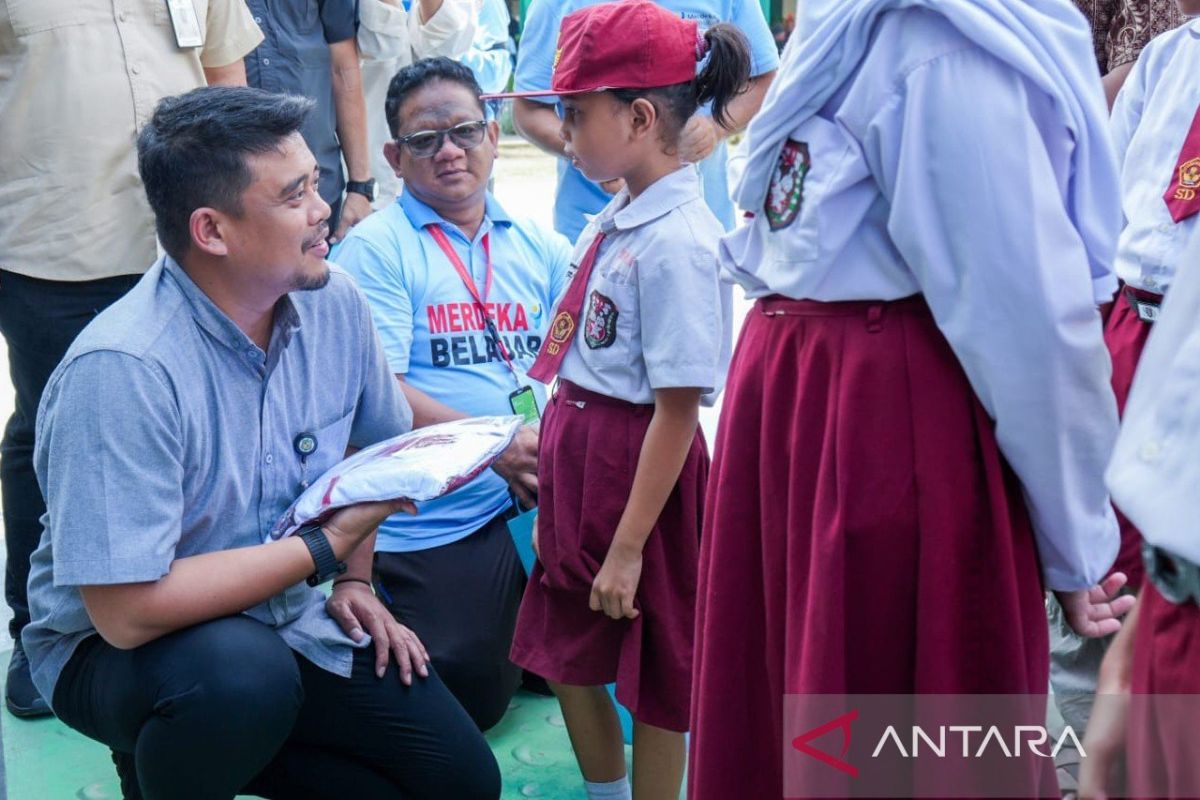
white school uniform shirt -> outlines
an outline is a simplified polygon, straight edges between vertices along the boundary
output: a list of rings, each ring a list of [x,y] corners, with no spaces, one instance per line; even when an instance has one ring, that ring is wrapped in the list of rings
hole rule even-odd
[[[559,376],[589,390],[633,403],[653,404],[655,389],[697,387],[704,391],[703,403],[710,406],[723,386],[731,354],[732,289],[719,281],[716,255],[721,225],[705,202],[697,168],[689,164],[657,181],[631,202],[627,188],[621,190],[581,234],[572,258],[571,276],[599,231],[605,232],[588,285],[574,341],[560,364]]]
[[[1178,276],[1164,300],[1162,314],[1155,323],[1141,357],[1107,479],[1115,503],[1137,527],[1146,541],[1200,565],[1200,458],[1200,405],[1195,401],[1200,394],[1200,227],[1190,230]]]
[[[1163,198],[1174,177],[1183,146],[1200,104],[1200,18],[1157,37],[1143,50],[1114,105],[1111,122],[1114,143],[1120,161],[1122,208],[1126,223],[1119,240],[1115,269],[1119,278],[1131,286],[1157,293],[1165,292],[1200,216],[1196,214],[1176,224]]]
[[[1116,404],[1109,384],[1111,369],[1095,302],[1116,288],[1112,275],[1092,266],[1111,259],[1117,224],[1116,203],[1093,208],[1112,233],[1095,224],[1096,244],[1090,253],[1066,197],[1083,169],[1075,161],[1082,142],[1062,120],[1060,102],[940,15],[925,8],[883,12],[852,71],[810,115],[783,133],[792,140],[792,171],[777,168],[750,224],[722,240],[723,275],[742,284],[752,298],[774,294],[825,301],[892,300],[922,293],[994,425],[998,444],[1024,487],[1048,588],[1067,591],[1092,585],[1107,572],[1116,555],[1119,537],[1102,478],[1117,431]],[[1116,186],[1115,165],[1102,119],[1091,119],[1094,184]],[[1082,67],[1092,55],[1081,16],[1064,14],[1064,21],[1080,28],[1067,51]],[[779,83],[804,88],[801,59],[785,57]],[[769,98],[765,113],[780,116],[801,105],[784,91]],[[1093,63],[1094,86],[1085,84],[1089,117],[1104,113]],[[751,126],[750,159],[740,198],[751,198],[756,144]]]

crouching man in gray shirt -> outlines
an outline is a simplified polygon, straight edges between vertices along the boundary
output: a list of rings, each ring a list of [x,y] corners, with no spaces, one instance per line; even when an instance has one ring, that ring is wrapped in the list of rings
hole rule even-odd
[[[308,100],[246,89],[208,88],[163,101],[138,140],[139,168],[166,252],[129,294],[96,318],[77,339],[47,385],[38,418],[35,465],[48,510],[28,585],[33,621],[22,634],[36,685],[63,722],[112,748],[126,797],[224,800],[242,792],[272,798],[496,798],[500,790],[497,763],[472,722],[430,668],[423,645],[379,604],[369,585],[375,527],[403,504],[373,503],[346,509],[302,535],[263,545],[264,533],[310,480],[341,459],[348,447],[363,447],[408,430],[412,416],[381,350],[365,301],[349,277],[326,264],[329,206],[317,195],[318,165],[298,132],[312,105]],[[331,600],[307,584],[335,577]]]

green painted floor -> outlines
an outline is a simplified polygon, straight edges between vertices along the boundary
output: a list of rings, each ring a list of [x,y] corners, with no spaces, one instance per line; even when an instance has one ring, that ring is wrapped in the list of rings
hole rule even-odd
[[[7,772],[7,800],[118,800],[121,796],[107,749],[53,719],[25,721],[3,711],[0,721]],[[503,800],[542,798],[549,800],[574,800],[585,795],[556,700],[522,692],[514,698],[508,714],[487,736],[499,763],[503,778]],[[7,664],[7,652],[0,655],[0,664]]]

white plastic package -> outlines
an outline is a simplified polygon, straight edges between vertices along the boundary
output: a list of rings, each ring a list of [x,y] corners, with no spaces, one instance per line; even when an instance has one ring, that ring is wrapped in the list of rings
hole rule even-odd
[[[421,428],[376,444],[358,452],[326,471],[302,493],[269,532],[267,541],[285,538],[304,525],[325,520],[337,509],[362,502],[405,499],[416,501],[427,501],[449,493],[469,482],[492,464],[506,449],[522,425],[522,419],[514,415],[470,418]]]

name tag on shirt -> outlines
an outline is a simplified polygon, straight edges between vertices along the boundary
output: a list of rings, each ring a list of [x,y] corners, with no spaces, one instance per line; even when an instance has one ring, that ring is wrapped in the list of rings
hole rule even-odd
[[[177,45],[182,49],[201,47],[204,43],[204,36],[192,0],[166,0],[173,27]]]
[[[1139,300],[1134,300],[1134,308],[1139,319],[1144,322],[1155,322],[1158,318],[1160,314],[1160,308],[1158,304]]]

